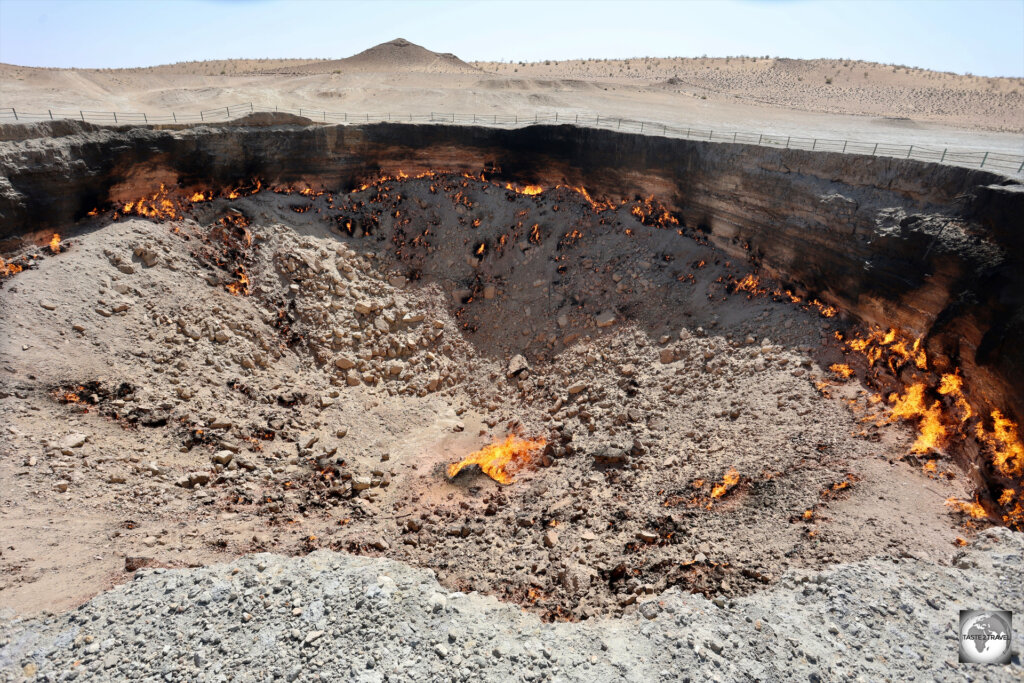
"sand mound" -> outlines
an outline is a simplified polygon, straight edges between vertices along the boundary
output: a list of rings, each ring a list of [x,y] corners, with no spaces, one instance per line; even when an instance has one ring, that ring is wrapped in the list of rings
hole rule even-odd
[[[440,73],[474,73],[480,71],[450,53],[436,53],[402,38],[399,38],[370,48],[349,58],[307,64],[297,67],[286,69],[290,73],[329,73],[338,71],[345,72],[413,72]]]

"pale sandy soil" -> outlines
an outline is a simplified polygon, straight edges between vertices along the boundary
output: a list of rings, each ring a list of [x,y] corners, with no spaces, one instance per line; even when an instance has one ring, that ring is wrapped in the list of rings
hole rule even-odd
[[[35,112],[89,110],[164,113],[171,111],[190,113],[247,102],[264,107],[300,108],[355,113],[427,114],[433,112],[534,115],[549,114],[624,117],[723,131],[739,131],[1024,153],[1024,83],[1023,79],[974,77],[853,61],[764,59],[760,58],[599,60],[521,64],[468,63],[409,44],[386,44],[346,59],[325,61],[281,60],[244,60],[185,63],[129,70],[56,70],[0,65],[0,106]]]

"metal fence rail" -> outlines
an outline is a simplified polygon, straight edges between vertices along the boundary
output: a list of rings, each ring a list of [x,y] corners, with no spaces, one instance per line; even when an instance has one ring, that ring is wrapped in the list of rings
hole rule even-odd
[[[31,122],[72,119],[93,123],[114,125],[195,124],[225,122],[255,113],[287,113],[307,118],[315,122],[336,124],[382,122],[452,123],[513,127],[542,123],[562,123],[702,141],[751,144],[779,148],[910,159],[992,170],[1015,175],[1024,174],[1024,155],[990,151],[977,151],[916,145],[905,145],[734,131],[718,131],[619,117],[557,113],[525,115],[515,114],[465,114],[432,112],[428,114],[333,112],[301,108],[268,107],[245,103],[192,113],[167,112],[155,114],[140,112],[104,112],[91,110],[30,112],[0,107],[0,122]]]

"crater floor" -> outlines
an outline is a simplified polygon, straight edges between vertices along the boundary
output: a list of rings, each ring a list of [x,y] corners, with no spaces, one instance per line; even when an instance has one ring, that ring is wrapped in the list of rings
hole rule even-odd
[[[668,588],[730,599],[772,586],[787,570],[807,570],[884,555],[948,564],[966,530],[943,503],[948,497],[971,498],[968,486],[943,462],[930,474],[906,460],[914,434],[875,412],[867,391],[825,369],[843,359],[832,334],[846,323],[817,309],[734,291],[749,267],[731,262],[694,231],[678,227],[649,200],[602,208],[568,187],[535,195],[459,175],[380,181],[347,195],[269,192],[199,203],[183,218],[166,222],[102,213],[63,238],[62,250],[3,283],[0,311],[0,413],[6,434],[1,442],[0,601],[20,614],[67,609],[122,581],[136,568],[199,566],[259,551],[301,555],[319,548],[386,557],[434,570],[448,590],[479,592],[517,603],[549,621],[634,613]],[[449,480],[446,466],[509,434],[546,439],[547,449],[504,487],[472,468]]]

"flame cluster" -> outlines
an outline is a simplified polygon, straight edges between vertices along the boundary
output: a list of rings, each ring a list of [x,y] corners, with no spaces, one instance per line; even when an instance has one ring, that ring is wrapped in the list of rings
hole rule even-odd
[[[472,453],[458,463],[450,465],[447,471],[449,478],[453,478],[463,469],[471,465],[477,465],[488,476],[500,484],[506,485],[514,482],[514,475],[533,460],[536,455],[546,446],[546,439],[542,437],[534,439],[524,439],[510,434],[503,442],[496,442]]]
[[[916,454],[926,454],[944,448],[948,443],[974,436],[988,456],[993,470],[1007,479],[1019,481],[1024,477],[1024,449],[1018,425],[998,410],[992,410],[986,417],[973,407],[964,393],[964,380],[958,368],[951,372],[937,373],[930,371],[928,358],[921,338],[914,338],[897,329],[874,329],[863,335],[847,339],[837,332],[835,338],[844,342],[847,351],[861,355],[867,360],[869,368],[880,368],[890,371],[894,377],[908,371],[914,375],[902,391],[889,393],[887,399],[890,409],[889,422],[901,420],[917,424],[918,434],[910,450]],[[1004,489],[997,502],[1003,509],[1002,521],[1012,528],[1024,528],[1024,507],[1019,486]],[[951,508],[975,518],[987,517],[984,507],[976,499],[973,503],[951,499],[947,503]],[[934,471],[934,462],[925,465],[926,471]]]
[[[182,218],[186,207],[182,201],[168,191],[162,182],[159,189],[150,196],[124,203],[114,214],[115,221],[119,216],[135,215],[162,220],[174,220]]]
[[[644,199],[637,201],[631,209],[631,213],[645,226],[665,228],[675,227],[679,225],[679,220],[674,216],[662,205],[654,200],[654,196],[652,195]]]
[[[762,287],[758,275],[748,274],[736,282],[732,288],[732,292],[748,292],[748,299],[757,296],[767,296],[776,301],[785,301],[801,305],[805,310],[816,309],[822,317],[830,318],[835,317],[838,313],[838,309],[815,298],[806,300],[787,289]]]
[[[919,433],[911,449],[914,454],[925,454],[937,449],[946,441],[947,431],[943,423],[943,411],[941,401],[929,401],[926,397],[927,388],[924,383],[919,382],[909,386],[903,394],[891,393],[888,399],[891,407],[890,421],[902,420],[917,421]]]
[[[1,258],[0,259],[0,279],[5,279],[13,276],[21,272],[24,268],[24,266],[13,262],[8,262]]]
[[[881,329],[874,329],[865,336],[846,340],[846,345],[849,350],[860,354],[867,358],[869,365],[874,365],[880,360],[884,360],[893,374],[897,374],[901,367],[911,362],[920,370],[925,370],[928,366],[927,357],[920,338],[911,339],[893,327],[884,333]],[[841,335],[836,338],[842,339]]]

